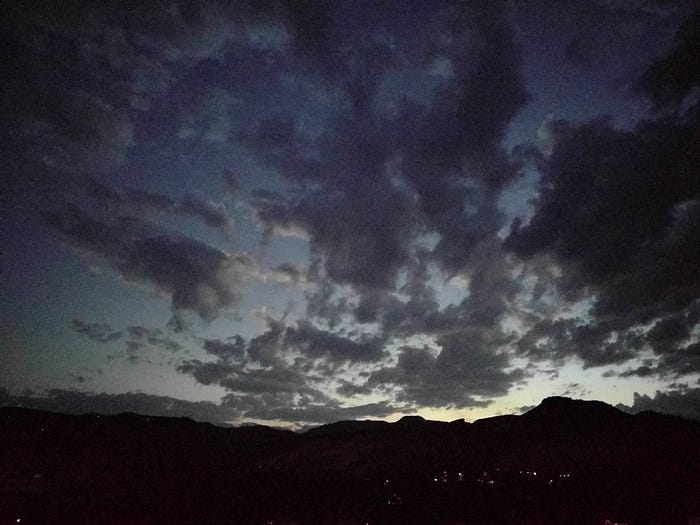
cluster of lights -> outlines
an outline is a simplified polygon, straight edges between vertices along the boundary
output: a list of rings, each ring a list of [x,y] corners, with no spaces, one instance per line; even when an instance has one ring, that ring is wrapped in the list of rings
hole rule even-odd
[[[386,499],[386,504],[392,506],[403,505],[403,499],[396,491],[392,491],[390,496]],[[386,489],[389,489],[390,485],[390,480],[386,478],[383,484]]]
[[[530,477],[535,477],[537,476],[537,472],[535,471],[525,470],[527,471],[520,470],[519,473],[520,475]]]

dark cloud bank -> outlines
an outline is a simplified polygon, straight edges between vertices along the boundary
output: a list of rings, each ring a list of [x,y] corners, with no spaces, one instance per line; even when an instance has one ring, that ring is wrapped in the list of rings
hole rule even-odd
[[[205,341],[203,348],[214,360],[186,360],[177,369],[204,384],[219,384],[229,392],[218,406],[171,401],[178,413],[206,412],[206,418],[241,417],[317,422],[340,418],[387,415],[399,408],[484,406],[529,376],[513,364],[514,357],[559,364],[574,357],[586,367],[624,365],[642,354],[649,362],[620,374],[672,378],[700,373],[697,333],[700,320],[700,108],[698,104],[698,12],[679,30],[674,48],[643,71],[634,88],[656,108],[632,129],[620,130],[604,117],[585,123],[551,120],[542,125],[540,144],[523,144],[510,153],[501,146],[509,125],[530,99],[522,73],[522,52],[510,22],[509,3],[423,3],[412,12],[390,3],[373,3],[371,18],[357,4],[300,3],[242,4],[230,9],[213,4],[127,9],[76,4],[76,10],[4,8],[14,62],[3,100],[3,160],[15,189],[37,206],[43,225],[81,253],[97,259],[129,282],[144,284],[170,297],[175,319],[187,310],[210,322],[237,305],[250,278],[265,272],[250,255],[230,253],[163,224],[163,217],[187,217],[225,235],[234,227],[223,203],[195,194],[166,195],[131,186],[115,176],[135,142],[149,136],[148,117],[162,113],[163,127],[185,138],[233,145],[276,174],[279,189],[239,190],[244,168],[226,176],[237,198],[247,200],[264,230],[263,243],[278,235],[304,235],[311,248],[306,318],[289,324],[268,319],[267,330],[255,338]],[[531,216],[511,219],[499,203],[504,192],[527,168],[541,174]],[[693,391],[636,397],[633,408],[689,406]],[[467,283],[463,299],[444,307],[430,279],[434,275]],[[72,329],[100,343],[121,337],[107,326],[75,320]],[[215,120],[232,105],[226,93],[253,108],[235,128]],[[569,306],[588,299],[591,312],[564,319],[551,310],[551,298]],[[392,400],[348,408],[342,400],[370,393]],[[161,414],[160,400],[144,394],[136,401]],[[47,399],[71,407],[70,393],[54,392]],[[434,345],[422,347],[405,341],[415,335],[430,337]],[[116,397],[76,397],[107,406]],[[270,104],[270,99],[294,96],[293,105]],[[580,52],[572,39],[566,52],[578,61]],[[507,318],[520,323],[521,331],[506,329]],[[132,332],[134,341],[157,336]],[[342,371],[356,378],[342,382]]]

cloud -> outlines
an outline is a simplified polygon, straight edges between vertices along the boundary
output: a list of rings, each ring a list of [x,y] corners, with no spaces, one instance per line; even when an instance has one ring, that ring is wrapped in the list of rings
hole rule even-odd
[[[53,389],[41,394],[14,396],[0,389],[0,406],[15,406],[71,414],[96,413],[110,415],[128,412],[145,415],[171,417],[188,417],[198,421],[209,422],[222,425],[228,424],[240,415],[231,407],[207,401],[186,401],[169,397],[134,392],[118,394],[84,392],[75,390]]]
[[[85,336],[94,341],[102,343],[107,343],[115,341],[122,337],[122,333],[114,330],[108,323],[91,323],[78,319],[73,319],[70,326],[72,330]]]
[[[696,220],[694,203],[700,194],[700,184],[691,175],[700,163],[700,151],[693,146],[698,117],[683,119],[663,119],[642,121],[631,131],[616,130],[605,118],[579,125],[559,121],[546,123],[553,147],[542,165],[542,187],[534,215],[526,226],[516,220],[505,246],[534,266],[549,257],[559,274],[545,285],[553,286],[556,297],[573,302],[586,298],[593,300],[590,315],[574,320],[544,320],[530,328],[521,345],[533,357],[538,351],[534,340],[548,338],[554,353],[577,355],[589,366],[620,362],[630,358],[644,348],[645,327],[654,321],[655,327],[646,337],[646,342],[657,352],[669,351],[698,322],[694,312],[700,290],[700,274],[694,261],[700,257],[700,221]]]
[[[655,61],[645,72],[637,83],[636,88],[650,97],[657,110],[669,106],[678,107],[692,90],[700,88],[700,28],[700,8],[696,7],[694,12],[689,18],[679,29],[676,35],[675,45],[669,54]]]
[[[253,204],[269,236],[280,231],[302,231],[309,237],[312,254],[322,265],[322,274],[334,283],[352,286],[361,294],[394,288],[399,273],[411,260],[412,245],[419,234],[435,231],[440,239],[433,256],[450,270],[462,269],[473,246],[499,230],[502,219],[495,205],[498,187],[516,174],[499,145],[508,123],[527,99],[519,73],[519,55],[511,30],[499,9],[480,10],[476,7],[455,6],[432,12],[430,22],[435,28],[415,34],[390,33],[379,24],[342,19],[347,31],[335,31],[339,15],[333,6],[316,6],[312,9],[322,26],[312,29],[305,18],[291,12],[288,22],[297,52],[310,71],[323,72],[323,81],[311,75],[298,81],[311,83],[315,96],[332,100],[334,104],[319,114],[313,134],[292,114],[268,115],[240,134],[240,143],[261,162],[273,168],[294,189],[283,197],[267,191],[254,194]],[[412,99],[388,88],[394,78],[421,84],[428,99]],[[437,55],[450,62],[456,74],[448,80],[435,78],[430,67]],[[387,5],[377,12],[378,19],[391,19],[396,13]]]
[[[299,321],[296,327],[288,327],[285,332],[282,344],[289,349],[294,349],[311,358],[324,357],[333,362],[341,362],[376,361],[384,356],[383,347],[385,342],[382,338],[370,335],[365,335],[352,339],[344,337],[316,328],[308,321]]]
[[[182,349],[182,345],[168,337],[160,329],[154,328],[148,328],[141,326],[130,326],[127,331],[132,340],[127,342],[134,350],[146,344],[158,347],[171,352],[176,352]]]
[[[191,375],[201,384],[206,385],[217,384],[224,380],[241,367],[223,361],[209,362],[202,362],[198,360],[187,360],[177,367],[178,372]]]
[[[237,100],[228,92],[219,88],[213,88],[201,93],[197,89],[190,92],[199,99],[192,104],[194,108],[184,112],[182,125],[178,132],[178,138],[189,140],[196,139],[218,144],[226,144],[229,140],[233,131],[232,123],[235,118],[230,109]]]
[[[173,308],[192,310],[198,313],[202,319],[212,320],[219,315],[220,311],[233,305],[240,296],[240,286],[252,265],[252,261],[245,256],[229,254],[192,239],[164,235],[142,239],[126,248],[125,257],[116,263],[127,280],[144,280],[153,284],[159,289],[171,294]]]
[[[643,377],[654,376],[675,379],[683,376],[694,375],[700,373],[700,342],[690,343],[690,344],[674,346],[672,350],[665,353],[653,359],[646,360],[646,364],[637,368],[629,369],[620,373],[619,377],[630,377],[634,376]]]
[[[585,367],[592,367],[625,362],[636,356],[639,348],[639,340],[632,334],[623,334],[617,339],[611,342],[610,334],[613,330],[610,325],[603,322],[599,323],[592,322],[588,319],[573,318],[555,320],[543,319],[534,324],[518,339],[517,348],[519,353],[535,360],[546,360],[562,362],[568,358],[575,356],[579,358]]]
[[[541,174],[540,189],[533,216],[525,223],[516,218],[504,246],[526,263],[523,274],[536,282],[525,305],[531,315],[521,316],[525,330],[517,345],[518,352],[532,359],[562,361],[575,355],[585,367],[624,363],[651,352],[653,356],[642,363],[637,359],[621,376],[675,376],[695,373],[698,368],[696,353],[700,275],[695,261],[700,255],[699,182],[692,175],[700,165],[700,151],[697,147],[698,106],[691,96],[682,111],[642,120],[629,130],[616,129],[607,117],[578,124],[549,118],[542,126],[542,155],[535,165]],[[691,50],[697,46],[697,10],[677,34],[675,47],[643,72],[636,87],[650,98],[657,110],[679,106],[697,83]],[[547,312],[547,304],[558,305]]]
[[[227,404],[249,418],[296,421],[307,416],[306,422],[331,421],[343,414],[354,414],[350,409],[346,411],[341,403],[327,395],[326,390],[340,366],[355,366],[378,361],[384,354],[383,341],[375,336],[360,336],[350,337],[320,329],[307,321],[299,321],[296,325],[286,326],[281,322],[268,319],[268,330],[246,342],[242,337],[236,336],[229,342],[205,339],[204,348],[208,353],[217,357],[215,361],[185,360],[176,368],[180,373],[187,374],[204,385],[219,385],[229,392],[224,399]],[[368,407],[363,415],[374,415]],[[386,413],[393,411],[384,403]]]
[[[700,388],[684,388],[684,389],[665,391],[667,392],[657,391],[653,397],[651,396],[635,393],[632,406],[618,405],[618,408],[635,413],[645,411],[653,411],[667,414],[676,415],[689,419],[700,421]]]
[[[581,38],[573,38],[566,46],[564,52],[565,57],[568,63],[577,66],[585,65],[589,60],[589,56],[590,52]]]
[[[239,335],[233,337],[230,343],[217,340],[205,340],[204,349],[210,354],[217,356],[217,361],[204,362],[197,360],[186,360],[178,368],[178,372],[190,374],[203,384],[218,384],[232,391],[246,393],[263,393],[266,387],[270,392],[306,393],[317,396],[317,390],[306,387],[312,380],[307,374],[315,369],[315,360],[334,366],[377,361],[384,356],[383,339],[368,335],[351,338],[317,328],[308,321],[299,321],[296,326],[284,326],[280,321],[268,320],[269,329],[247,342]],[[301,355],[290,364],[288,357]]]
[[[27,76],[18,73],[12,79],[8,88],[9,97],[14,103],[12,112],[3,111],[6,121],[3,126],[4,135],[10,146],[20,156],[8,166],[21,170],[20,158],[25,166],[29,165],[66,176],[106,171],[123,160],[129,147],[134,144],[134,128],[128,113],[116,108],[101,96],[74,89],[59,92],[58,96],[38,79],[36,85],[27,86],[20,81]],[[36,65],[25,65],[35,70]],[[20,178],[21,173],[10,173]],[[17,62],[21,67],[21,59]]]
[[[386,402],[379,402],[353,406],[342,406],[332,403],[325,405],[310,405],[302,407],[282,407],[248,412],[248,416],[263,420],[292,421],[302,423],[326,423],[347,420],[353,420],[371,418],[384,418],[395,413],[400,410]]]
[[[207,353],[214,355],[225,361],[227,361],[235,357],[242,357],[245,351],[245,340],[240,335],[236,335],[230,338],[231,342],[226,342],[214,339],[206,339],[204,342],[204,348]]]
[[[205,200],[193,194],[187,194],[179,200],[172,199],[164,194],[131,189],[124,192],[121,200],[122,204],[127,205],[136,210],[151,209],[176,215],[192,217],[201,221],[208,226],[226,233],[230,232],[233,225],[232,219],[228,214],[224,205],[210,200]]]
[[[173,311],[189,310],[197,313],[203,320],[210,321],[217,317],[222,311],[235,305],[241,295],[243,283],[256,266],[248,256],[227,253],[191,238],[159,232],[151,225],[133,217],[120,217],[116,219],[97,219],[75,206],[44,213],[46,223],[62,234],[67,243],[100,258],[116,271],[128,282],[144,283],[170,296]]]
[[[505,395],[514,384],[525,377],[524,370],[511,368],[509,354],[498,348],[508,342],[497,333],[472,329],[465,329],[438,337],[436,341],[441,349],[437,354],[427,348],[405,347],[401,349],[396,366],[382,369],[371,374],[366,384],[374,388],[396,388],[397,400],[421,406],[462,408],[489,405],[494,398]]]
[[[71,16],[53,7],[11,9],[3,22],[13,61],[0,127],[7,149],[0,157],[27,194],[16,210],[37,209],[47,227],[93,266],[101,264],[125,280],[166,296],[173,310],[171,328],[182,329],[187,311],[209,322],[237,308],[251,281],[299,287],[307,303],[302,319],[293,311],[252,338],[202,339],[202,355],[179,364],[179,371],[228,390],[227,404],[241,414],[316,418],[350,409],[329,394],[363,404],[380,392],[398,403],[439,407],[484,406],[527,378],[513,358],[558,365],[573,357],[587,367],[625,364],[623,375],[676,377],[697,372],[700,220],[698,109],[689,93],[698,85],[693,51],[698,41],[691,20],[679,33],[674,49],[642,75],[638,88],[658,107],[682,108],[619,130],[605,117],[581,124],[550,118],[542,127],[542,143],[519,145],[511,154],[502,147],[513,120],[529,101],[513,20],[519,16],[509,3],[428,3],[412,10],[388,3],[373,5],[371,17],[340,3],[171,3],[164,6],[74,6]],[[227,251],[232,243],[250,243],[251,230],[233,238],[233,218],[214,190],[236,205],[236,217],[252,210],[268,249],[279,250],[273,236],[294,235],[293,243],[308,243],[310,265],[280,260],[287,245],[274,254],[273,268],[263,268],[252,256]],[[157,329],[131,326],[126,341],[128,359],[136,360],[146,344],[177,352],[181,343]],[[524,173],[533,193],[532,216],[509,225],[508,193]],[[557,41],[570,61],[581,63],[602,49],[582,45],[587,28]],[[105,343],[118,335],[107,326],[76,320],[73,330]],[[631,2],[604,10],[614,20],[633,20]],[[205,194],[191,190],[211,183],[209,169],[219,177]],[[362,371],[364,383],[350,384],[346,379]],[[392,409],[389,404],[367,405],[366,411]],[[24,213],[18,212],[14,224],[24,224]]]
[[[123,8],[117,5],[97,9],[92,4],[77,2],[68,12],[47,4],[32,10],[20,5],[3,10],[2,29],[13,58],[1,111],[0,135],[6,147],[0,156],[8,175],[14,198],[2,218],[15,226],[36,219],[25,211],[34,209],[46,219],[45,223],[61,232],[66,241],[94,258],[101,258],[125,278],[143,282],[171,296],[174,310],[190,309],[209,321],[234,303],[240,292],[235,290],[242,259],[149,224],[155,210],[190,217],[227,234],[233,224],[223,204],[191,192],[177,198],[127,187],[124,174],[130,171],[130,154],[144,144],[144,133],[165,133],[168,124],[161,121],[145,132],[143,114],[159,106],[178,82],[177,70],[183,71],[182,61],[188,61],[188,67],[215,56],[238,34],[233,28],[233,12],[223,12],[210,2],[187,6],[175,1],[166,6]],[[182,263],[199,274],[190,287],[174,269]],[[185,113],[182,107],[173,107],[173,113]],[[173,253],[182,248],[181,257]],[[145,180],[143,187],[153,187]]]

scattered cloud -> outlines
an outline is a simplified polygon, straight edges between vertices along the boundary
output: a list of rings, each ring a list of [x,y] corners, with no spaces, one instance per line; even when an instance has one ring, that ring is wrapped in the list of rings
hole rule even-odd
[[[248,256],[226,253],[195,239],[158,232],[149,224],[132,217],[120,217],[116,221],[98,220],[76,207],[44,213],[46,222],[58,231],[68,243],[102,259],[128,282],[136,282],[150,285],[157,291],[170,295],[173,311],[189,310],[197,313],[203,320],[210,321],[217,317],[222,310],[234,306],[240,297],[245,280],[255,265]]]
[[[695,420],[700,421],[700,388],[683,388],[685,389],[672,390],[664,392],[658,391],[652,396],[635,393],[632,405],[618,405],[618,408],[635,413],[645,411],[653,411],[667,414],[676,415]]]
[[[85,336],[94,341],[101,343],[109,343],[117,340],[121,338],[123,334],[121,332],[115,331],[108,323],[92,323],[77,319],[73,319],[70,326],[72,330]]]
[[[182,345],[170,337],[161,330],[156,328],[148,328],[141,326],[130,326],[127,331],[132,340],[130,341],[134,346],[139,345],[139,346],[147,344],[172,352],[177,352],[182,349]]]
[[[6,8],[1,22],[12,60],[0,113],[1,160],[11,182],[0,206],[9,229],[35,228],[51,239],[58,237],[89,266],[109,269],[125,282],[158,293],[171,305],[171,331],[134,324],[123,330],[75,318],[70,330],[101,344],[124,339],[127,359],[138,363],[149,346],[175,353],[185,349],[176,332],[188,328],[187,315],[197,316],[204,331],[240,309],[263,312],[260,333],[230,336],[220,324],[202,337],[198,357],[176,362],[179,372],[228,391],[221,405],[197,405],[209,415],[318,422],[342,417],[385,416],[401,407],[484,407],[540,372],[556,379],[560,365],[575,360],[585,368],[614,366],[602,376],[682,381],[700,371],[700,194],[698,132],[698,10],[681,26],[666,55],[636,64],[637,124],[619,125],[620,116],[589,118],[572,106],[569,119],[548,117],[539,129],[539,142],[513,144],[526,139],[514,132],[550,99],[530,90],[548,80],[545,66],[523,62],[541,44],[520,26],[530,9],[548,16],[574,11],[500,3],[427,3],[414,11],[389,3],[373,5],[370,18],[342,3],[195,3],[174,1],[155,6],[99,6],[79,2],[68,12],[53,6]],[[657,20],[671,27],[684,9],[664,4],[602,0],[580,10],[603,12],[629,35]],[[587,66],[567,70],[584,78],[597,63],[607,25],[591,36],[588,24],[556,37],[556,64]],[[160,398],[52,392],[41,403],[129,403],[137,399],[161,411]],[[301,304],[274,321],[264,312],[285,306],[256,303],[272,297],[281,304]],[[572,383],[563,388],[574,394],[585,392],[587,385]],[[639,117],[647,101],[654,109]],[[525,203],[516,210],[514,192]]]
[[[85,392],[76,390],[52,389],[42,393],[12,396],[5,390],[0,389],[0,406],[13,406],[73,414],[97,413],[110,415],[127,412],[145,415],[172,417],[188,417],[198,421],[203,421],[223,425],[228,424],[237,418],[238,413],[230,407],[206,401],[193,402],[167,397],[135,392],[116,394]]]

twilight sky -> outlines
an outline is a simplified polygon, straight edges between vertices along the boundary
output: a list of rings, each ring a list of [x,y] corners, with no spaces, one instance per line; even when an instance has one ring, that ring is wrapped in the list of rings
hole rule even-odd
[[[0,120],[0,402],[65,411],[140,412],[222,422],[302,426],[353,418],[393,419],[415,413],[433,419],[476,418],[519,411],[549,395],[594,398],[635,410],[658,409],[700,418],[700,14],[694,2],[625,0],[490,2],[352,2],[223,2],[5,3],[0,10],[5,63]]]

